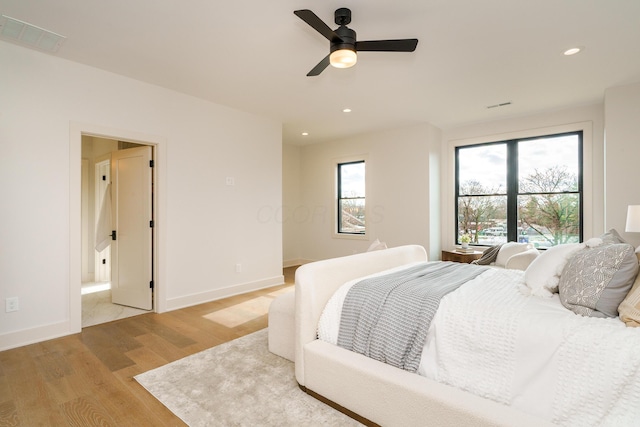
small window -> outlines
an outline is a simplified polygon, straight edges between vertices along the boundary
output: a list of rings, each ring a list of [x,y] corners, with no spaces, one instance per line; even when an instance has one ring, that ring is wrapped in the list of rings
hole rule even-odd
[[[341,234],[346,234],[365,235],[365,161],[359,161],[337,164],[337,171],[338,195],[337,205],[338,211],[337,232]]]

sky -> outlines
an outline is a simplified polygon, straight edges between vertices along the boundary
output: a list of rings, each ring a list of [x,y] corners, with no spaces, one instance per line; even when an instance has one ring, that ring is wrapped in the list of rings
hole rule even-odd
[[[342,195],[349,197],[365,197],[365,162],[360,162],[358,163],[344,164],[341,169],[342,173]]]
[[[519,157],[519,177],[524,177],[534,172],[536,168],[542,170],[554,166],[566,166],[567,170],[578,174],[578,136],[574,135],[561,136],[520,141],[518,145]],[[459,150],[460,170],[460,183],[470,180],[478,180],[486,187],[493,190],[500,188],[500,192],[506,192],[506,163],[507,149],[506,144],[490,144],[466,148]]]

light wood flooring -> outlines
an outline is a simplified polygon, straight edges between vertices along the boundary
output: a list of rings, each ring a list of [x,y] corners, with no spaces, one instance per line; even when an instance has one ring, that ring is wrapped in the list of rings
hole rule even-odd
[[[132,378],[138,374],[266,327],[268,303],[281,293],[291,290],[294,282],[295,267],[284,269],[286,284],[162,314],[151,313],[86,328],[79,334],[0,352],[0,426],[184,426],[185,424],[154,398]]]

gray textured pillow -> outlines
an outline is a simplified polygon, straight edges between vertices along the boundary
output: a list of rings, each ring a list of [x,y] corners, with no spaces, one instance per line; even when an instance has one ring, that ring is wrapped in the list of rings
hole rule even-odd
[[[600,236],[604,244],[614,244],[627,243],[619,234],[615,229],[610,229],[609,231],[605,233]]]
[[[618,307],[629,291],[638,273],[638,260],[635,254],[633,245],[625,244],[607,244],[592,248],[586,248],[575,253],[565,266],[560,277],[559,287],[560,301],[567,308],[580,315],[594,317],[618,317]]]

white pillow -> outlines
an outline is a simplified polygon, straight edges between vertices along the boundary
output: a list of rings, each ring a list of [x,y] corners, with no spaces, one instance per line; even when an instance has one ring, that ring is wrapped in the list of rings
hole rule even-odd
[[[539,250],[532,248],[525,251],[515,255],[511,256],[507,261],[505,265],[505,269],[515,269],[525,271],[528,267],[539,255]]]
[[[533,260],[525,272],[525,281],[529,294],[537,296],[551,297],[558,289],[559,278],[566,263],[571,256],[577,251],[585,247],[585,245],[580,243],[573,243],[554,246],[543,252]]]
[[[509,259],[514,255],[518,254],[527,250],[531,247],[528,243],[508,242],[501,246],[496,258],[495,263],[496,266],[505,267]]]

